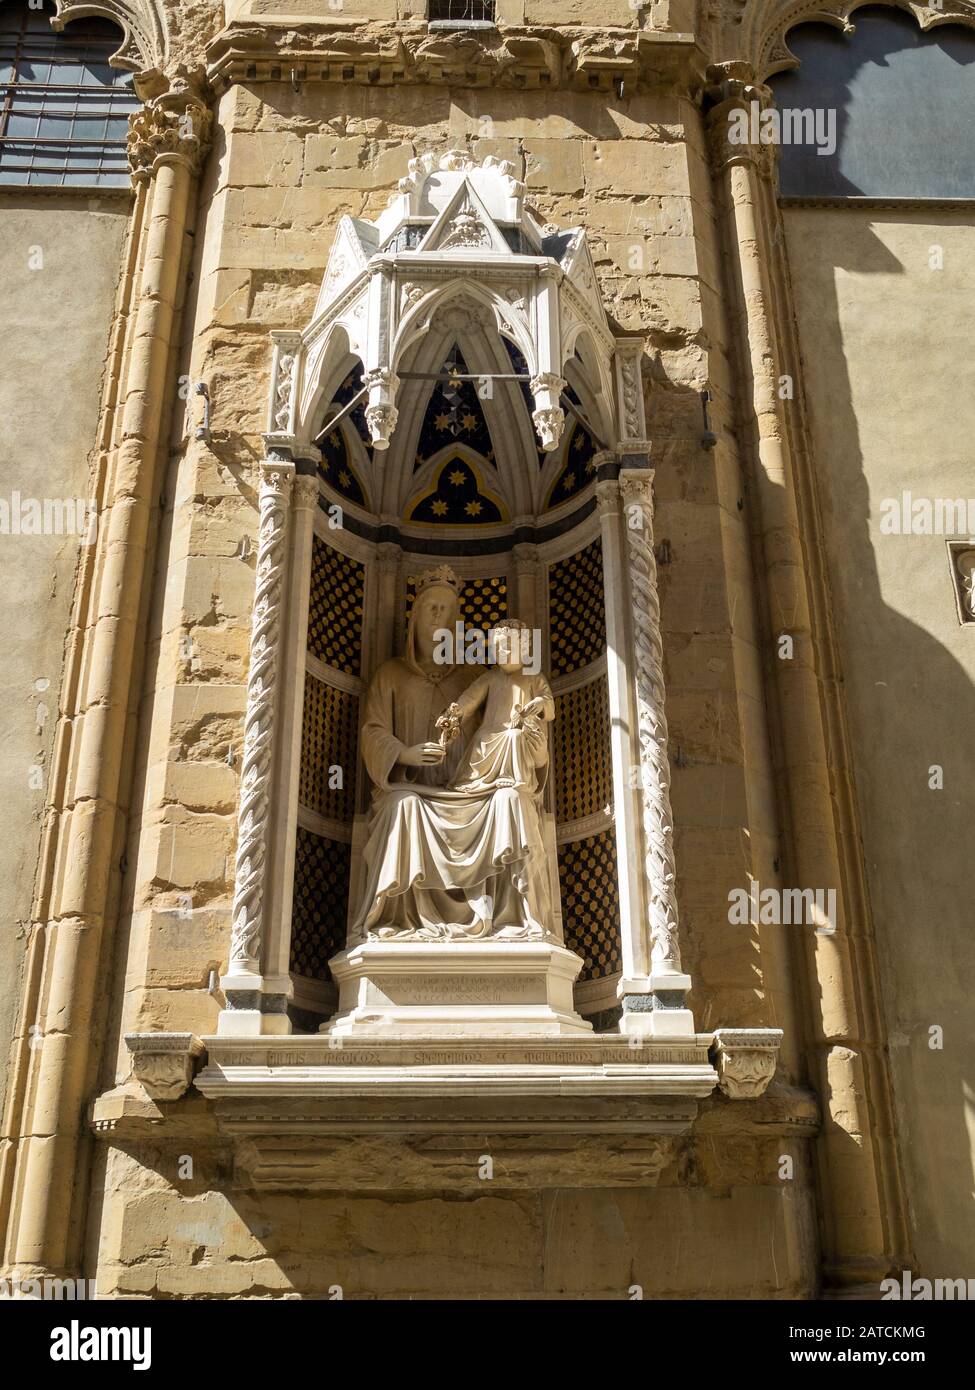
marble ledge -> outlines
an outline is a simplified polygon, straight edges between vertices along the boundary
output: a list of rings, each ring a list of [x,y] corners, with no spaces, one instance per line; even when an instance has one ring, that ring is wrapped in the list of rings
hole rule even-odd
[[[653,1097],[682,1096],[699,1100],[713,1093],[719,1077],[709,1058],[712,1034],[699,1034],[673,1041],[643,1040],[635,1047],[617,1035],[585,1035],[577,1037],[474,1040],[380,1038],[352,1041],[331,1036],[238,1038],[219,1036],[205,1039],[209,1063],[196,1079],[196,1087],[211,1100],[235,1097],[413,1097]]]

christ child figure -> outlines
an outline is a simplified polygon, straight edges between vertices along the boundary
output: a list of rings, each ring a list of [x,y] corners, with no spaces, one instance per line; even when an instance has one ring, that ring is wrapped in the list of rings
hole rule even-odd
[[[547,680],[540,674],[526,674],[527,655],[522,646],[530,632],[525,623],[512,619],[501,622],[490,634],[495,663],[486,673],[474,680],[436,722],[445,743],[458,733],[462,720],[483,707],[482,721],[452,783],[455,790],[468,792],[491,791],[500,788],[524,788],[530,793],[540,793],[544,784],[548,760],[548,724],[555,716],[554,700]]]

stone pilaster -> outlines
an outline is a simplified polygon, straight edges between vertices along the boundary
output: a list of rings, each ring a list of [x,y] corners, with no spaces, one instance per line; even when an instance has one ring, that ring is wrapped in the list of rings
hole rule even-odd
[[[153,560],[154,515],[159,505],[173,343],[177,338],[186,238],[194,216],[196,180],[206,152],[211,118],[200,92],[183,76],[131,117],[128,149],[137,198],[130,235],[134,266],[120,308],[126,336],[122,375],[106,384],[102,437],[114,442],[106,460],[106,507],[91,568],[83,581],[64,686],[69,702],[50,782],[57,799],[50,809],[49,840],[39,883],[21,1033],[39,1040],[11,1083],[5,1129],[11,1137],[0,1193],[0,1207],[7,1226],[6,1259],[24,1270],[76,1272],[81,1258],[86,1186],[85,1106],[99,1068],[103,1025],[101,966],[111,959],[128,800],[127,725],[142,672],[145,638],[138,621]]]
[[[768,280],[776,246],[771,210],[776,148],[760,140],[729,140],[733,113],[760,114],[772,98],[743,63],[710,67],[704,98],[719,217],[727,254],[729,295],[741,387],[740,438],[751,441],[746,466],[754,486],[758,551],[764,555],[768,635],[792,638],[793,659],[771,662],[780,731],[783,801],[792,847],[792,875],[797,887],[837,892],[836,931],[804,936],[808,980],[806,1004],[812,1035],[810,1070],[824,1107],[824,1128],[818,1141],[824,1200],[824,1266],[827,1282],[837,1287],[874,1284],[892,1264],[905,1259],[906,1226],[898,1192],[897,1163],[890,1142],[889,1080],[879,1042],[871,942],[852,940],[849,922],[851,888],[840,854],[840,834],[856,841],[855,827],[841,827],[833,800],[830,721],[842,719],[839,710],[825,711],[817,645],[829,641],[825,618],[814,634],[791,441],[797,422],[789,419],[777,389],[789,321],[779,313]]]

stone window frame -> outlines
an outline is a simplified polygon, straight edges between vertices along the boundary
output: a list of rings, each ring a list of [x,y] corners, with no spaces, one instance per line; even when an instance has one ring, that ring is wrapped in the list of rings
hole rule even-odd
[[[0,188],[27,187],[34,189],[127,189],[131,183],[126,148],[129,115],[139,108],[140,100],[125,69],[109,63],[125,36],[115,22],[87,12],[56,33],[44,24],[55,17],[48,10],[32,10],[25,4],[5,6],[0,14],[0,67],[9,69],[0,82],[5,97],[0,108]],[[103,137],[80,138],[74,134],[78,122],[97,118],[105,120]],[[8,133],[11,119],[37,117],[33,135]],[[73,67],[85,69],[81,82],[57,82],[58,70]],[[61,138],[41,131],[53,121],[63,121],[71,133]],[[111,71],[111,79],[84,80],[103,68]],[[122,128],[109,139],[110,123],[121,120]],[[34,69],[46,74],[46,80],[32,80]]]

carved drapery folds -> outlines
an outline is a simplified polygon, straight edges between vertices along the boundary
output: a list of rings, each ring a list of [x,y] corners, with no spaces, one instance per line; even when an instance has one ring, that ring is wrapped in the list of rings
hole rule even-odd
[[[261,946],[273,746],[283,588],[287,559],[286,538],[294,465],[288,461],[267,460],[261,464],[259,539],[238,814],[238,833],[229,972],[231,977],[243,974],[257,976],[260,972]]]

